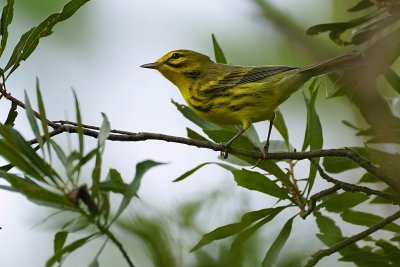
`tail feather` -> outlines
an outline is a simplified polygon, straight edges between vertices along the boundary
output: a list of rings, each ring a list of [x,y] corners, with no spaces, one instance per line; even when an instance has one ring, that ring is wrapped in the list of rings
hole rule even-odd
[[[327,74],[334,72],[337,72],[353,68],[360,66],[364,64],[363,55],[359,52],[352,52],[350,53],[344,54],[329,60],[316,64],[302,68],[299,72],[304,72],[309,73],[311,78],[312,77]]]

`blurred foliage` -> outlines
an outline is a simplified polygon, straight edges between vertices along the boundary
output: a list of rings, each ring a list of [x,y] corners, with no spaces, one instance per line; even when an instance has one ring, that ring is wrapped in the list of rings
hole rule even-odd
[[[0,168],[0,177],[8,183],[0,188],[21,194],[32,202],[55,210],[55,216],[67,213],[54,235],[54,252],[45,266],[62,265],[67,256],[96,238],[103,238],[104,243],[88,266],[99,266],[99,257],[109,240],[116,246],[129,266],[142,266],[129,254],[143,254],[155,266],[231,266],[315,266],[323,258],[338,252],[340,261],[363,267],[384,266],[398,266],[400,262],[399,236],[400,228],[396,221],[400,216],[399,210],[390,216],[378,215],[364,209],[376,205],[381,210],[398,210],[400,182],[397,176],[400,159],[398,155],[400,125],[398,100],[400,77],[393,64],[400,56],[400,2],[395,0],[362,0],[347,10],[355,16],[347,21],[321,24],[310,27],[306,33],[313,35],[327,32],[334,43],[340,46],[350,46],[362,52],[364,59],[361,65],[331,76],[333,89],[328,97],[347,97],[369,126],[364,128],[350,122],[343,123],[365,139],[365,145],[346,149],[350,156],[337,155],[333,149],[328,156],[310,156],[308,176],[300,179],[294,173],[300,159],[281,158],[259,161],[254,157],[230,154],[225,163],[207,162],[194,167],[176,178],[175,182],[186,179],[203,167],[213,163],[229,172],[238,186],[264,195],[276,201],[275,205],[248,211],[236,210],[232,217],[233,222],[208,231],[212,227],[206,223],[212,207],[223,210],[224,205],[215,205],[220,192],[210,194],[197,201],[185,203],[174,213],[165,213],[153,208],[143,208],[129,219],[121,217],[138,193],[143,178],[149,169],[163,164],[152,160],[137,162],[134,177],[128,183],[116,169],[104,170],[103,163],[106,142],[113,131],[105,114],[100,128],[83,124],[79,103],[75,94],[76,121],[68,126],[48,120],[38,79],[36,85],[37,110],[32,106],[28,95],[21,101],[11,97],[6,88],[6,81],[34,51],[42,39],[52,34],[55,26],[73,16],[89,0],[72,0],[66,3],[60,12],[52,14],[22,35],[9,56],[3,53],[8,42],[9,28],[14,16],[14,0],[7,0],[2,10],[0,26],[0,56],[7,59],[0,70],[1,82],[0,87],[1,99],[11,101],[9,112],[0,125],[0,154],[8,163]],[[313,79],[304,86],[303,93],[306,110],[304,141],[299,153],[290,155],[304,155],[320,151],[324,145],[322,122],[316,107],[320,84],[318,79]],[[201,133],[187,127],[188,138],[223,142],[235,135],[234,127],[221,127],[202,120],[186,106],[173,101],[178,110],[201,129]],[[283,20],[282,14],[265,1],[255,1],[263,16],[290,33],[291,39],[301,46],[309,48],[311,43],[292,22]],[[325,247],[309,255],[309,248],[297,247],[288,241],[296,232],[303,231],[300,220],[312,215],[319,232],[314,235]],[[270,152],[296,152],[290,141],[290,135],[283,115],[277,110],[277,118],[273,124],[284,140],[271,140]],[[264,142],[252,127],[234,143],[234,147],[257,153]],[[18,106],[24,109],[35,139],[27,140],[13,127],[19,115]],[[75,133],[78,140],[78,148],[66,151],[51,137],[62,132]],[[361,174],[356,185],[335,180],[330,174],[346,174],[351,170],[359,170]],[[117,228],[136,240],[139,245],[131,253],[114,233]],[[216,61],[222,63],[228,61],[215,35],[211,35]],[[377,78],[384,78],[391,93],[390,98],[382,94],[376,82]],[[364,229],[347,236],[342,232],[346,223]],[[322,178],[334,185],[322,190],[315,187],[315,181]],[[97,136],[97,145],[89,150],[85,144],[86,136]],[[380,230],[387,232],[388,238],[377,238],[372,234]],[[263,228],[274,232],[268,238],[262,235]],[[312,44],[314,50],[327,51],[319,44]],[[53,169],[56,164],[63,166],[62,170]],[[82,174],[89,169],[90,177]],[[139,201],[135,206],[140,210]]]

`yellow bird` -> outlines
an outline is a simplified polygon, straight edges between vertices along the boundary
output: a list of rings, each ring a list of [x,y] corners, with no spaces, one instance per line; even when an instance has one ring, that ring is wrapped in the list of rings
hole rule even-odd
[[[168,53],[153,63],[145,64],[140,67],[158,70],[163,76],[177,86],[189,107],[201,117],[210,122],[222,125],[241,125],[242,129],[232,138],[224,144],[225,150],[222,155],[226,159],[228,149],[234,140],[238,137],[255,122],[269,120],[270,124],[267,140],[263,152],[268,153],[269,139],[276,108],[292,94],[299,89],[312,77],[346,69],[355,65],[361,58],[360,53],[356,52],[345,54],[318,64],[304,67],[278,66],[240,66],[214,63],[208,56],[194,51],[180,49]]]

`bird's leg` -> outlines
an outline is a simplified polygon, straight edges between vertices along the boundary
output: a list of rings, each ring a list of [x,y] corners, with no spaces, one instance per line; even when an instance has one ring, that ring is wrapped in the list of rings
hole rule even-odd
[[[264,158],[268,153],[270,142],[270,137],[272,129],[273,124],[275,117],[275,112],[274,114],[271,120],[270,120],[268,132],[266,143],[263,148],[263,151],[262,151]]]
[[[268,153],[270,142],[270,137],[272,129],[274,118],[275,120],[275,112],[274,114],[270,121],[269,126],[267,138],[266,143],[262,149],[262,153],[264,158],[265,158]],[[263,160],[263,159],[259,159],[253,167],[254,168],[258,166]]]
[[[249,128],[248,126],[247,128],[243,128],[234,136],[228,141],[220,144],[224,146],[224,150],[220,152],[222,153],[220,155],[222,159],[226,159],[228,156],[228,151],[233,142]]]

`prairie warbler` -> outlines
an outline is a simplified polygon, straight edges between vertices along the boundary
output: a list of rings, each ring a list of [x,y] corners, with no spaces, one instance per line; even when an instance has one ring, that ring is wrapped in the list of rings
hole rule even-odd
[[[280,66],[239,66],[215,63],[207,56],[194,51],[181,49],[169,52],[154,63],[145,64],[140,67],[158,70],[162,75],[178,87],[183,97],[191,109],[201,117],[213,123],[225,125],[241,125],[242,129],[232,138],[224,144],[225,150],[222,154],[223,159],[227,157],[227,153],[232,142],[248,129],[252,123],[266,120],[270,120],[267,142],[263,150],[264,154],[268,152],[270,134],[275,111],[279,105],[311,78],[317,76],[349,68],[353,66],[361,57],[360,53],[356,52],[345,54],[318,64],[302,67]]]

